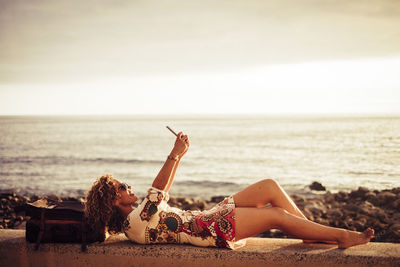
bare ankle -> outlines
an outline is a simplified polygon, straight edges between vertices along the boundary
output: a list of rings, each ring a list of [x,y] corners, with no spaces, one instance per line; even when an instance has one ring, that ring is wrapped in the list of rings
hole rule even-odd
[[[336,240],[338,243],[342,242],[346,242],[348,239],[349,241],[350,235],[351,234],[349,230],[342,229],[342,230],[339,235],[338,239]]]

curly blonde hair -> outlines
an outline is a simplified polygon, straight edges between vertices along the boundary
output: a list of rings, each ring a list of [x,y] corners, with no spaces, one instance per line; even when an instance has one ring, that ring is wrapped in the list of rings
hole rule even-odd
[[[113,205],[118,193],[115,187],[115,182],[111,174],[106,174],[95,181],[87,193],[85,207],[85,215],[89,224],[94,231],[105,236],[106,231],[111,234],[113,234],[121,232],[124,218],[118,209]]]

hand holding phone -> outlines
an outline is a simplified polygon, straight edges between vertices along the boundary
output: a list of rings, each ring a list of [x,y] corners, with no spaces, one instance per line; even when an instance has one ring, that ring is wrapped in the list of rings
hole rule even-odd
[[[180,157],[182,157],[187,151],[190,145],[190,143],[187,135],[185,135],[181,132],[178,134],[168,126],[165,127],[174,134],[177,138],[173,149],[171,152],[173,155],[177,155]]]

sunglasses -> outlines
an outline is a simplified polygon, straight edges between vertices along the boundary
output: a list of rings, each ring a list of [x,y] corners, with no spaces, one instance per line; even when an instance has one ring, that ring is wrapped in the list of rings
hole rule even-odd
[[[123,190],[127,191],[131,186],[126,183],[120,183],[119,187],[118,188],[119,190]]]

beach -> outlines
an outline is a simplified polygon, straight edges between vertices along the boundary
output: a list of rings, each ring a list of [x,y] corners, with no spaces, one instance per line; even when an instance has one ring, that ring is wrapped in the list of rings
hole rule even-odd
[[[136,116],[0,116],[0,205],[0,228],[24,228],[24,206],[26,202],[52,194],[54,198],[83,200],[85,193],[97,177],[110,173],[117,179],[132,185],[132,190],[139,198],[143,198],[172,148],[175,138],[164,126],[169,125],[176,131],[182,130],[190,136],[191,146],[181,161],[170,191],[170,205],[186,209],[208,209],[224,198],[262,179],[269,178],[275,179],[288,193],[309,219],[327,225],[361,231],[369,227],[375,228],[376,234],[373,241],[397,242],[400,238],[399,195],[400,182],[399,147],[400,117],[351,117],[307,116],[290,117],[280,116],[194,116],[190,117]],[[266,237],[286,237],[281,231],[270,231],[260,235]],[[314,181],[320,182],[322,186],[309,188]]]
[[[375,229],[375,235],[371,242],[385,242],[400,243],[400,187],[386,190],[371,190],[367,188],[361,187],[350,192],[343,192],[333,193],[321,190],[323,188],[315,188],[320,190],[320,194],[314,197],[310,198],[298,195],[292,195],[291,197],[308,219],[325,225],[358,231],[363,231],[368,227]],[[24,196],[13,193],[4,193],[0,195],[1,208],[0,213],[0,229],[12,228],[17,229],[25,229],[26,218],[24,212],[26,203],[37,200],[39,196]],[[171,197],[168,203],[172,206],[187,210],[202,210],[210,208],[220,201],[226,196],[215,196],[207,200],[198,198],[182,197]],[[259,237],[289,238],[293,238],[278,230],[272,230],[260,234]],[[76,198],[60,198],[54,195],[50,195],[51,199],[84,201],[84,197]]]

